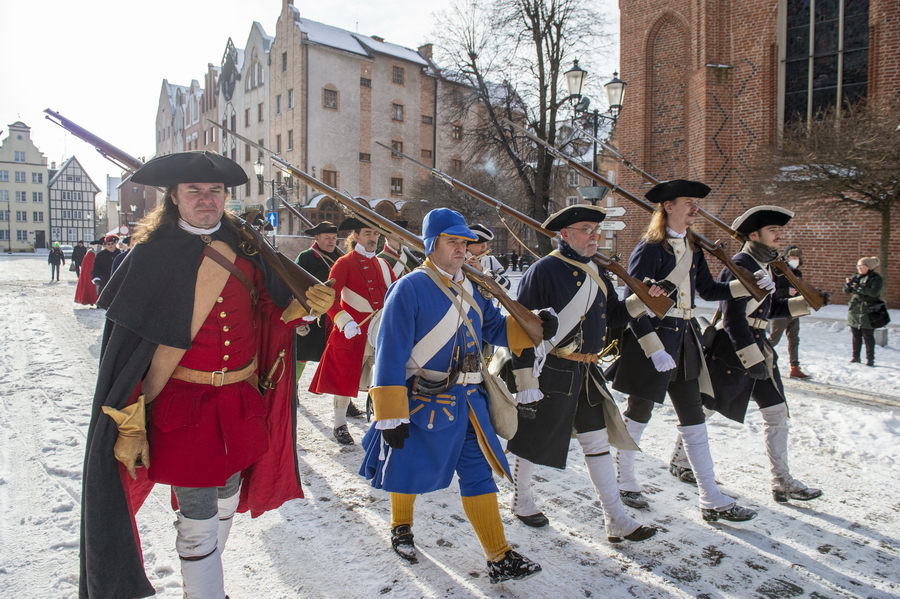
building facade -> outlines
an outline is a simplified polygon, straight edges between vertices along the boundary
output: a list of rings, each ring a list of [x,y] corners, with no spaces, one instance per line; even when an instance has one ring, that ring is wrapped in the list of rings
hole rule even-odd
[[[73,245],[80,240],[88,242],[94,239],[96,218],[95,209],[96,195],[101,191],[84,170],[77,158],[73,156],[64,163],[58,171],[51,171],[48,187],[49,203],[49,221],[51,243],[56,241]]]
[[[621,75],[628,83],[628,100],[618,122],[618,146],[626,157],[659,179],[684,178],[705,181],[713,190],[702,206],[727,224],[753,205],[777,203],[797,211],[787,231],[785,241],[804,250],[804,276],[829,292],[838,303],[848,300],[840,291],[846,277],[853,274],[858,257],[878,255],[880,213],[854,209],[851,223],[828,203],[791,204],[788,198],[758,197],[751,191],[753,170],[765,148],[777,143],[784,123],[793,119],[810,119],[819,108],[837,107],[863,97],[878,103],[900,94],[900,4],[894,0],[757,0],[751,1],[621,0]],[[626,258],[647,224],[647,214],[628,206],[627,229],[619,233],[620,249]],[[641,196],[648,186],[629,170],[619,168],[620,184]],[[710,239],[727,239],[721,231],[699,219],[696,228]],[[900,285],[892,285],[888,300],[891,307],[900,306]],[[900,281],[900,261],[894,260],[889,277]],[[890,239],[891,255],[900,253],[900,235]],[[736,252],[739,244],[730,240],[729,250]],[[900,226],[900,216],[893,216],[893,228]]]
[[[26,252],[48,247],[48,233],[50,226],[47,192],[48,178],[47,160],[31,139],[30,128],[21,121],[8,125],[9,133],[0,146],[0,247],[9,252]]]

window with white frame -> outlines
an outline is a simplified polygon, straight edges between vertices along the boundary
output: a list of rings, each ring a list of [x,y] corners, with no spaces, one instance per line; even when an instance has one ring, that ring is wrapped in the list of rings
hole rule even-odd
[[[566,205],[569,206],[577,205],[579,202],[579,197],[577,196],[567,196],[566,199]]]
[[[26,181],[26,172],[22,171],[15,171],[15,182],[18,183],[25,183]]]
[[[17,230],[16,233],[16,240],[19,241],[27,242],[28,240],[28,231],[26,230]]]
[[[27,202],[27,192],[25,191],[16,191],[15,193],[15,197],[17,202]]]
[[[71,220],[72,218],[72,210],[61,210],[61,218],[65,220]]]
[[[43,181],[43,173],[33,172],[32,175],[32,183],[35,184],[41,184]]]
[[[294,108],[294,91],[293,89],[289,89],[287,93],[287,108],[290,109]]]
[[[14,161],[17,163],[25,163],[26,161],[26,153],[21,151],[15,151],[14,154]]]
[[[68,228],[67,231],[67,240],[69,241],[73,241],[73,242],[79,239],[78,229],[74,228]]]
[[[61,240],[61,228],[57,227],[51,227],[51,241],[57,241]],[[91,235],[87,235],[86,238],[91,238]]]
[[[73,200],[79,201],[83,199],[83,193],[81,192],[75,191],[77,192],[73,192]]]
[[[34,211],[33,214],[33,222],[37,223],[41,223],[44,222],[44,212]]]
[[[1,230],[0,231],[0,241],[9,241],[9,234],[8,230],[4,229],[3,229]]]
[[[391,177],[390,191],[391,195],[403,195],[403,178],[395,177]]]
[[[61,199],[64,200],[72,200],[72,192],[70,191],[62,191],[61,194]]]
[[[9,221],[9,216],[10,212],[7,210],[0,210],[0,221],[4,222]]]
[[[8,182],[9,180],[9,171],[7,170],[0,170],[0,182]]]
[[[73,210],[72,213],[72,218],[76,220],[80,220],[83,219],[83,212],[80,210]]]
[[[16,222],[28,222],[27,219],[27,211],[16,211]]]
[[[333,89],[329,89],[325,88],[323,91],[323,107],[327,109],[338,109],[338,91]]]
[[[570,187],[579,187],[579,175],[577,171],[573,170],[569,170],[567,177],[567,185]]]
[[[405,77],[405,68],[397,66],[392,66],[392,83],[399,85],[404,85]]]
[[[5,202],[9,202],[10,195],[8,190],[0,190],[0,201]]]

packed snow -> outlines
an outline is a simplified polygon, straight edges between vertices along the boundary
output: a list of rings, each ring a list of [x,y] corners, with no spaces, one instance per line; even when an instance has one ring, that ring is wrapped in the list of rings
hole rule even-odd
[[[403,563],[389,548],[389,498],[356,474],[362,454],[361,446],[341,447],[331,438],[332,398],[307,394],[313,365],[302,374],[298,425],[299,455],[306,496],[255,519],[239,514],[224,557],[226,590],[232,599],[298,597],[640,597],[884,598],[900,596],[900,328],[890,327],[887,347],[877,347],[876,368],[848,363],[850,346],[844,306],[830,306],[802,321],[800,362],[812,380],[785,382],[792,418],[790,446],[793,475],[810,485],[825,490],[822,500],[777,504],[772,501],[759,412],[752,407],[743,426],[716,416],[710,424],[712,450],[722,488],[759,513],[757,520],[741,524],[706,524],[700,519],[696,487],[679,482],[666,471],[677,421],[669,405],[658,408],[645,434],[637,470],[652,508],[645,511],[629,510],[640,522],[660,527],[661,533],[644,543],[608,544],[600,505],[589,481],[579,448],[573,442],[567,471],[537,467],[534,495],[552,522],[546,529],[529,529],[508,511],[512,485],[500,482],[500,498],[507,536],[514,548],[542,564],[545,571],[529,580],[490,585],[476,536],[465,519],[455,486],[417,499],[414,531],[421,561],[416,566]],[[103,310],[74,304],[75,274],[64,270],[63,281],[51,284],[45,256],[0,256],[1,336],[0,356],[0,597],[67,598],[77,597],[81,467],[104,316]],[[137,516],[147,570],[160,598],[182,597],[168,487],[158,486]],[[350,430],[358,442],[366,429],[365,421],[351,418]],[[786,338],[776,349],[786,355]],[[701,305],[711,315],[714,305]]]

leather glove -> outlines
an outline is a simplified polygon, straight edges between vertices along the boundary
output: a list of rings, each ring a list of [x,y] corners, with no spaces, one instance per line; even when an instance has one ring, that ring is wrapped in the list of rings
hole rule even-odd
[[[650,358],[653,362],[654,366],[658,372],[665,372],[676,368],[676,364],[671,355],[667,353],[665,349],[654,351],[650,356]]]
[[[382,430],[382,436],[388,446],[394,449],[404,449],[405,439],[409,438],[409,423],[402,423],[393,429]]]
[[[752,378],[756,380],[765,380],[769,378],[769,374],[764,362],[760,362],[751,366],[746,369],[748,375]]]
[[[118,437],[114,446],[114,455],[117,460],[124,464],[132,479],[136,479],[135,467],[142,465],[149,468],[149,446],[146,433],[146,415],[144,395],[140,395],[137,402],[119,410],[106,406],[102,407],[103,412],[113,418],[118,426]]]
[[[818,288],[817,289],[824,299],[824,305],[826,306],[831,304],[831,294]]]
[[[317,284],[308,288],[305,293],[308,304],[313,315],[321,315],[327,312],[333,305],[335,298],[335,293],[334,289],[323,284]]]
[[[678,288],[672,281],[666,280],[658,281],[647,276],[642,282],[649,287],[655,285],[659,287],[663,290],[666,295],[670,294]]]
[[[555,336],[558,330],[558,318],[547,310],[542,310],[538,312],[538,314],[542,321],[542,340],[548,340]]]
[[[776,286],[772,279],[764,270],[760,269],[754,273],[757,280],[756,283],[759,288],[765,290],[770,293],[774,291]]]
[[[359,325],[354,321],[350,320],[344,327],[342,331],[346,339],[350,339],[360,334],[361,332]]]
[[[309,325],[303,325],[301,326],[296,328],[296,331],[299,336],[305,336],[309,334],[310,330],[310,329]]]
[[[517,409],[520,415],[525,419],[532,420],[536,418],[537,408],[540,401],[537,401],[529,403],[521,404],[517,404]]]

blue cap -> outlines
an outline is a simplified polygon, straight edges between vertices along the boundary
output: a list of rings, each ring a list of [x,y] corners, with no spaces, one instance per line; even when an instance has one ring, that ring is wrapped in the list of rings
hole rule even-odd
[[[423,235],[426,256],[434,252],[435,239],[441,235],[460,237],[469,240],[475,240],[479,237],[467,227],[464,217],[458,212],[445,208],[439,208],[428,213],[423,220]]]

